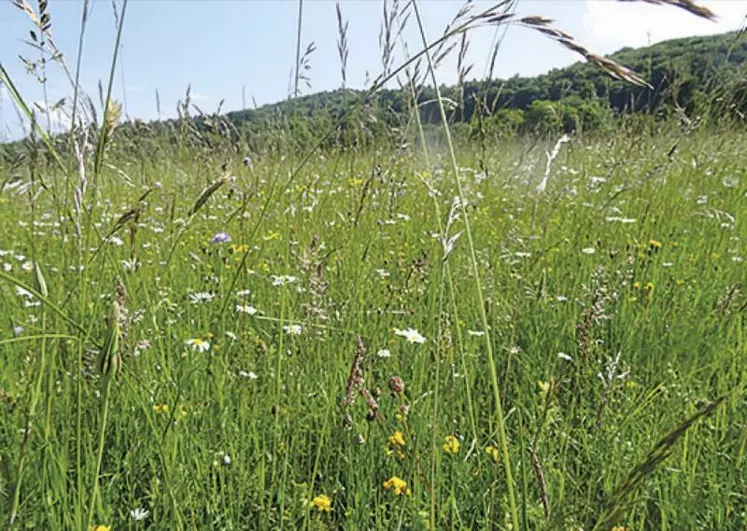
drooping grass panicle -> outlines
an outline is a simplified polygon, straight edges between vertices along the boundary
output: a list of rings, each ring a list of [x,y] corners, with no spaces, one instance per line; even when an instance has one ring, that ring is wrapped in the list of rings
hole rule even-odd
[[[713,21],[717,19],[715,13],[709,8],[691,0],[617,0],[621,2],[633,2],[640,1],[656,5],[667,5],[679,8],[697,16]]]
[[[684,434],[697,422],[702,418],[713,414],[725,400],[728,396],[722,396],[702,407],[694,414],[680,424],[661,439],[656,444],[648,453],[645,458],[632,469],[609,498],[605,508],[601,513],[594,526],[592,531],[600,531],[609,529],[618,524],[620,518],[630,508],[630,500],[646,478],[652,474],[672,453],[675,445]]]
[[[195,201],[193,205],[188,212],[188,216],[192,217],[197,214],[200,210],[215,193],[230,180],[230,173],[226,172],[220,177],[216,179],[203,189],[203,190]]]

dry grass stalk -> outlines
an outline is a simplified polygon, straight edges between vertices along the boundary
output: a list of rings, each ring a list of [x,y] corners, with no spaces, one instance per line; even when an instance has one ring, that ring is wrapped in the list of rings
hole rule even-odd
[[[642,1],[650,4],[659,5],[668,5],[682,9],[702,18],[715,21],[717,18],[714,12],[704,6],[699,5],[691,0],[619,0],[617,1],[625,2]]]
[[[373,393],[367,389],[363,371],[363,365],[367,355],[367,351],[360,335],[356,335],[356,355],[353,361],[347,382],[345,395],[340,405],[343,411],[347,409],[353,405],[357,394],[361,394],[365,398],[369,411],[367,417],[370,420],[377,418],[379,406]],[[345,422],[350,424],[349,416],[345,416]]]
[[[540,497],[546,519],[550,517],[550,508],[546,485],[543,469],[536,452],[532,447],[526,449],[530,456],[533,470],[535,474],[540,492]]]

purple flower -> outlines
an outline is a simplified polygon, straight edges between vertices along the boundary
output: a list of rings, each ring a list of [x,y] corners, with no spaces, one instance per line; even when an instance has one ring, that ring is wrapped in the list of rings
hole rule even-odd
[[[213,237],[211,241],[212,244],[220,244],[224,243],[229,242],[233,239],[231,237],[228,233],[224,232],[217,232]]]

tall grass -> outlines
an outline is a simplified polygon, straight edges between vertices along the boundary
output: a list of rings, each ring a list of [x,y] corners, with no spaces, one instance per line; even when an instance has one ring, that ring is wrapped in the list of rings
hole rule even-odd
[[[514,18],[510,1],[476,14],[466,4],[438,39],[428,40],[416,2],[385,4],[381,41],[383,74],[304,152],[263,156],[242,163],[247,147],[228,123],[193,108],[187,91],[173,142],[143,133],[137,142],[121,137],[112,86],[127,2],[121,4],[110,74],[97,122],[91,101],[78,85],[81,49],[72,83],[74,105],[85,105],[61,151],[2,67],[0,78],[42,142],[29,142],[30,161],[17,175],[0,175],[0,323],[0,514],[9,529],[172,528],[439,529],[744,529],[747,432],[744,261],[746,228],[742,213],[747,184],[744,130],[717,133],[697,125],[682,131],[663,123],[654,136],[621,129],[611,138],[514,139],[492,149],[471,144],[451,131],[445,98],[439,91],[435,65],[455,49],[460,79],[467,77],[468,32],[477,26],[515,24],[546,34],[617,76],[646,84],[638,75],[589,52],[541,17]],[[379,89],[402,73],[410,104],[398,149],[323,148]],[[418,95],[427,81],[436,87],[445,145],[430,142],[419,119]],[[337,6],[342,85],[347,81],[347,24]],[[304,78],[301,39],[303,5],[299,1],[294,96]],[[401,37],[411,19],[421,37],[421,50],[412,54]],[[690,1],[668,2],[706,17],[710,14]],[[51,29],[32,8],[30,17],[52,42]],[[79,42],[85,34],[88,5],[84,3]]]

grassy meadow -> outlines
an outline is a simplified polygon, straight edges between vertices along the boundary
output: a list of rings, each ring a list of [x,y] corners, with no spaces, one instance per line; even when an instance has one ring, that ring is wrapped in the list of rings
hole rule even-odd
[[[26,454],[18,520],[28,528],[67,529],[81,527],[94,480],[106,385],[95,369],[96,352],[106,336],[108,306],[117,299],[122,307],[121,370],[111,384],[95,521],[124,528],[491,528],[506,527],[512,517],[487,343],[492,349],[518,519],[525,528],[590,529],[613,503],[626,507],[613,522],[631,529],[742,529],[746,523],[744,271],[745,134],[680,138],[676,157],[666,157],[673,140],[621,136],[606,142],[573,141],[561,147],[544,191],[538,193],[547,158],[540,148],[518,143],[496,147],[482,172],[469,149],[459,150],[459,171],[480,279],[478,294],[458,191],[442,157],[431,151],[429,167],[420,153],[328,154],[313,157],[288,186],[289,160],[230,161],[230,177],[193,216],[188,215],[206,185],[222,171],[189,159],[122,164],[121,172],[102,171],[91,233],[106,235],[149,189],[140,213],[101,245],[93,236],[89,252],[78,252],[74,225],[57,211],[53,197],[3,196],[2,211],[2,472],[3,515],[7,518],[21,450]],[[614,503],[614,495],[665,437],[717,397],[725,399],[711,416],[694,424],[669,448],[667,460],[648,464],[629,492]],[[41,298],[31,259],[35,252],[49,297]],[[129,514],[139,508],[149,515],[139,522]],[[407,486],[392,488],[393,477]]]
[[[120,134],[117,105],[111,100],[116,55],[99,119],[57,145],[39,128],[25,148],[22,165],[6,159],[0,170],[0,522],[9,529],[221,529],[378,529],[747,530],[747,362],[745,260],[747,256],[747,133],[742,129],[619,120],[615,134],[513,138],[479,143],[460,135],[425,136],[416,117],[405,118],[410,143],[251,153],[239,143],[205,141],[188,118],[179,123],[172,140]],[[12,94],[22,113],[34,118],[20,94]]]

